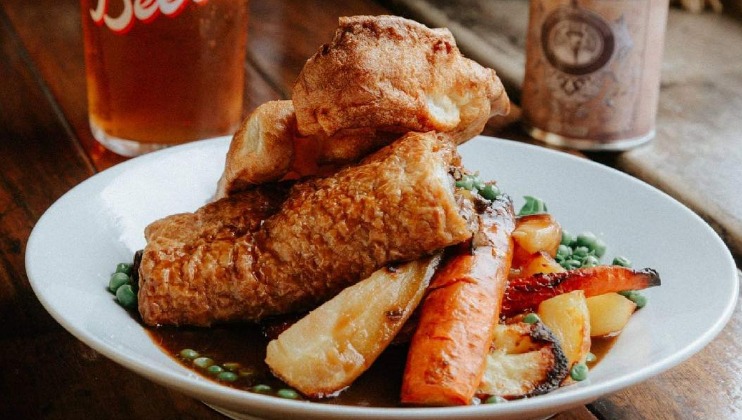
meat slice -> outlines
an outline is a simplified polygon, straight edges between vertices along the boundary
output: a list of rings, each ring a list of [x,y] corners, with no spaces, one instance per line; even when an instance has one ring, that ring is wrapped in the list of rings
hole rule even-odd
[[[296,184],[280,207],[271,215],[276,200],[251,201],[243,196],[217,201],[190,215],[175,215],[154,223],[147,230],[147,241],[140,268],[139,309],[145,324],[203,325],[229,321],[257,321],[268,316],[309,309],[389,263],[415,259],[471,237],[472,231],[456,200],[451,170],[459,161],[453,144],[444,137],[433,133],[411,133],[370,156],[356,166],[344,169],[332,176]],[[219,213],[231,214],[243,207],[245,216],[240,221],[241,230],[223,223]]]
[[[248,265],[252,262],[252,236],[258,229],[263,220],[276,212],[286,197],[288,188],[272,185],[240,193],[206,205],[194,213],[176,214],[154,222],[145,229],[146,246],[143,251],[139,267],[139,311],[144,321],[151,325],[163,324],[208,325],[217,320],[239,319],[240,298],[251,294],[251,283],[240,281],[235,275],[236,267]]]

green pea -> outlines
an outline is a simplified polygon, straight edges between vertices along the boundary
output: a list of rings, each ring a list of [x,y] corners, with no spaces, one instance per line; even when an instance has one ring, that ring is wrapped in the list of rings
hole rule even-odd
[[[268,385],[263,384],[259,384],[250,388],[251,391],[257,393],[267,393],[271,391],[273,389]]]
[[[473,188],[479,191],[483,190],[485,188],[485,184],[482,180],[477,177],[476,176],[473,180]]]
[[[133,268],[133,264],[129,263],[120,263],[118,264],[117,264],[115,272],[118,273],[123,273],[128,275],[132,275],[131,274]]]
[[[206,369],[208,373],[212,375],[216,375],[221,373],[225,371],[224,370],[221,366],[217,365],[211,365]]]
[[[472,178],[468,175],[464,175],[461,179],[456,182],[456,187],[463,188],[468,190],[472,190],[474,186],[474,182]]]
[[[136,307],[137,301],[137,297],[132,288],[130,284],[126,284],[119,287],[116,291],[116,298],[121,305],[126,308],[132,308]]]
[[[637,309],[640,309],[646,306],[647,302],[647,297],[642,294],[638,292],[637,292],[632,295],[632,296],[631,300],[637,305]]]
[[[557,250],[556,254],[556,258],[561,259],[566,259],[566,258],[571,256],[573,252],[572,248],[566,245],[562,244],[560,244]]]
[[[215,363],[214,360],[208,357],[197,357],[197,358],[193,360],[194,365],[200,368],[204,368],[205,369],[211,366]]]
[[[110,292],[115,294],[117,292],[118,288],[126,284],[129,284],[131,281],[130,277],[125,273],[117,272],[112,274],[110,278],[108,288]]]
[[[227,362],[222,365],[226,370],[231,371],[233,372],[238,370],[241,366],[239,363],[235,362]]]
[[[577,246],[583,246],[589,249],[594,249],[597,243],[598,239],[594,233],[588,231],[582,233],[578,235],[575,241]]]
[[[615,265],[630,268],[632,265],[631,261],[626,257],[622,256],[618,256],[613,259],[612,264],[613,265]]]
[[[501,396],[493,395],[484,400],[485,405],[486,404],[494,404],[507,402],[507,400]]]
[[[592,250],[597,257],[600,258],[604,255],[607,248],[607,247],[606,243],[602,240],[601,239],[597,239],[595,244]]]
[[[625,291],[621,292],[618,292],[627,298],[635,303],[638,309],[643,308],[647,303],[647,299],[644,295],[637,291]]]
[[[254,376],[256,373],[256,371],[252,369],[248,368],[242,368],[244,369],[239,369],[238,373],[240,377],[247,377]]]
[[[523,318],[523,322],[525,323],[532,324],[536,323],[540,321],[540,319],[537,314],[533,313],[529,313]]]
[[[594,267],[598,265],[599,265],[600,261],[599,260],[596,256],[592,255],[587,255],[584,260],[582,264],[582,267]]]
[[[293,390],[294,389],[282,388],[284,389],[279,389],[276,394],[279,397],[287,399],[298,399],[299,395],[297,391]]]
[[[229,382],[233,382],[237,380],[238,379],[238,375],[233,372],[229,371],[223,371],[225,372],[221,372],[217,375],[217,379],[221,381]]]
[[[568,247],[574,243],[576,239],[575,236],[566,230],[562,230],[561,244],[567,246],[569,246]]]
[[[564,262],[563,266],[569,270],[569,269],[573,269],[578,268],[582,266],[582,262],[580,260],[574,259],[569,259]]]
[[[180,356],[184,358],[184,359],[193,360],[199,357],[199,353],[192,349],[189,348],[181,350],[180,355]]]
[[[483,189],[480,190],[479,193],[482,197],[488,200],[493,201],[497,199],[497,197],[501,195],[501,192],[498,187],[494,184],[486,184]]]
[[[586,380],[589,372],[589,369],[585,363],[577,363],[570,369],[570,377],[576,381],[581,381]]]
[[[584,246],[577,246],[573,251],[573,256],[581,259],[589,255],[590,254],[590,250],[588,247]]]
[[[586,362],[591,363],[596,361],[597,360],[597,356],[591,352],[588,352],[587,356],[586,357]]]
[[[522,216],[536,214],[547,213],[548,211],[547,207],[545,202],[538,198],[531,196],[524,196],[525,203],[518,213],[518,216]]]

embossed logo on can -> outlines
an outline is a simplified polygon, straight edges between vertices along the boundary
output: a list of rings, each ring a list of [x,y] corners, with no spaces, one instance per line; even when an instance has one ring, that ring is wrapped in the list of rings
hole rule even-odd
[[[531,136],[548,143],[583,149],[602,150],[622,150],[648,141],[653,136],[658,97],[662,47],[668,0],[530,0],[529,25],[526,44],[526,68],[521,99],[524,125]]]
[[[614,36],[608,23],[603,20],[600,16],[576,5],[561,7],[551,12],[544,21],[542,28],[542,38],[541,42],[545,56],[552,66],[561,71],[573,75],[583,75],[592,73],[606,65],[611,58],[615,48]]]

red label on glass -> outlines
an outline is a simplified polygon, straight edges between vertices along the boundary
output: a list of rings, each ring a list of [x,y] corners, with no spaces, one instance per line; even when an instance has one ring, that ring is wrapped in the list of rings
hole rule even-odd
[[[205,4],[209,0],[119,0],[121,7],[121,11],[113,17],[109,11],[112,0],[99,0],[95,9],[90,9],[90,16],[97,25],[105,25],[113,32],[117,34],[124,34],[132,28],[137,20],[143,23],[149,23],[156,19],[161,14],[172,18],[182,12],[189,2],[200,4]]]

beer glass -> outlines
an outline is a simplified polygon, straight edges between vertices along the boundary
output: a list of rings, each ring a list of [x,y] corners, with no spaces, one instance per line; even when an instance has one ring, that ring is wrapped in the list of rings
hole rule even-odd
[[[243,115],[244,65],[247,35],[248,0],[81,0],[81,7],[86,67],[89,120],[93,136],[108,149],[125,156],[134,156],[171,145],[230,134],[236,130]]]

